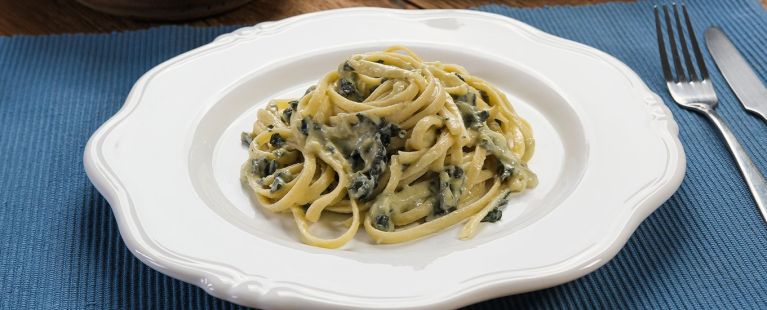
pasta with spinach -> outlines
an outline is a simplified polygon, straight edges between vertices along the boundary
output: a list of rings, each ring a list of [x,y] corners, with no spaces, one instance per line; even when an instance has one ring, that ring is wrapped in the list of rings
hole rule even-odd
[[[353,55],[311,87],[298,99],[273,100],[258,113],[252,132],[243,132],[241,139],[248,147],[249,156],[241,170],[242,181],[253,191],[261,205],[269,211],[292,214],[304,243],[325,248],[337,248],[351,240],[361,225],[376,243],[399,243],[427,236],[464,221],[459,238],[472,238],[481,222],[495,222],[501,219],[502,209],[512,193],[535,187],[538,178],[526,165],[533,154],[535,142],[529,124],[517,115],[507,98],[492,85],[469,73],[459,65],[425,61],[406,47],[394,46],[382,51]],[[347,229],[337,238],[322,238],[310,233],[310,226],[333,213]]]

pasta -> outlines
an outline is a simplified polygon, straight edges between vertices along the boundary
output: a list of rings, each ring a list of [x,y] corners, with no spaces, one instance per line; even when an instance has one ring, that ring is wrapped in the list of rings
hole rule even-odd
[[[259,110],[252,131],[243,133],[241,139],[248,146],[249,158],[241,167],[242,180],[254,193],[262,206],[272,212],[292,214],[304,243],[325,248],[337,248],[351,240],[361,225],[376,243],[397,243],[417,239],[462,222],[461,240],[475,235],[481,222],[500,221],[502,209],[512,194],[536,186],[538,177],[526,166],[534,151],[535,142],[529,124],[517,115],[507,98],[492,85],[470,74],[460,65],[424,61],[405,46],[394,46],[382,51],[353,55],[325,76],[299,99],[272,100],[265,109]],[[311,233],[310,226],[322,219],[335,217],[347,230],[337,238],[322,238]]]

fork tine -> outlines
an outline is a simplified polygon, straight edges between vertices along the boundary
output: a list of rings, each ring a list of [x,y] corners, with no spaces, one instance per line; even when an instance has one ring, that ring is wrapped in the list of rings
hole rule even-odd
[[[683,55],[685,60],[685,64],[691,81],[698,81],[695,68],[689,52],[685,38],[682,24],[680,18],[679,12],[676,3],[673,3],[673,10],[679,39]]]
[[[677,74],[677,82],[687,82],[686,76],[682,67],[681,60],[678,53],[673,28],[671,21],[670,16],[667,5],[663,5],[663,8],[666,25],[672,57],[674,62],[674,66]]]
[[[656,4],[654,7],[654,11],[656,27],[656,32],[661,63],[665,80],[668,81],[672,81],[673,79],[672,73],[668,62],[668,58],[664,41],[664,37],[662,29],[661,20],[659,14],[659,10]]]
[[[702,79],[708,79],[709,75],[696,37],[685,3],[683,2],[681,5],[682,9],[686,22],[688,33],[690,37],[691,45],[695,54],[698,64]]]

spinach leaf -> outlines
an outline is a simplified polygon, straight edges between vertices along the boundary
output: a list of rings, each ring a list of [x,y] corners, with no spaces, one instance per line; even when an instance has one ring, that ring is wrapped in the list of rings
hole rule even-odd
[[[476,95],[475,93],[471,91],[467,91],[466,94],[460,95],[451,95],[452,99],[453,98],[454,102],[464,102],[472,106],[476,106]]]
[[[480,221],[483,222],[488,222],[493,223],[499,221],[502,217],[502,212],[501,208],[507,204],[509,200],[509,196],[511,195],[511,191],[507,191],[495,202],[496,206]]]
[[[481,97],[484,102],[489,104],[490,102],[488,94],[484,90],[480,90],[480,93]]]
[[[337,93],[344,97],[348,99],[356,102],[360,102],[364,100],[363,92],[358,88],[357,84],[358,76],[354,69],[348,61],[346,61],[340,65],[338,69],[339,78],[336,84],[336,89]]]
[[[378,197],[372,205],[369,210],[369,216],[372,221],[372,225],[377,229],[383,231],[395,231],[395,226],[392,218],[391,199],[391,195],[384,195]]]
[[[351,198],[364,202],[372,200],[375,196],[374,191],[378,184],[380,178],[387,166],[390,157],[390,153],[387,149],[393,137],[398,137],[401,131],[398,126],[388,123],[384,120],[376,122],[363,114],[359,112],[357,115],[358,123],[352,126],[352,137],[346,138],[356,138],[350,149],[344,150],[353,172],[348,189]],[[344,145],[342,142],[338,145]]]
[[[350,65],[348,61],[345,61],[342,65],[342,71],[352,72],[356,70]]]
[[[362,101],[361,95],[360,95],[359,91],[356,86],[354,80],[347,78],[343,78],[338,80],[337,85],[337,92],[344,97],[350,100],[358,102]]]
[[[269,143],[275,148],[279,148],[283,146],[285,144],[286,140],[280,135],[276,133],[275,133],[271,135]]]
[[[255,175],[261,178],[265,177],[272,174],[276,171],[277,167],[277,163],[276,161],[264,158],[259,159],[251,159],[251,165],[250,170],[251,174]]]
[[[297,110],[298,102],[297,100],[293,100],[289,102],[289,106],[283,110],[282,115],[282,120],[286,125],[290,125],[291,121],[291,118],[294,112]]]
[[[466,127],[473,128],[477,128],[482,127],[489,116],[489,112],[485,110],[477,111],[477,108],[463,101],[455,101],[455,103],[458,108],[462,118]]]
[[[273,193],[281,189],[286,183],[290,182],[293,178],[292,174],[285,172],[278,172],[275,176],[275,177],[270,187],[270,192]]]
[[[308,135],[309,126],[311,121],[311,120],[307,118],[303,118],[305,119],[302,119],[299,127],[299,131],[304,135]]]
[[[313,85],[311,86],[305,91],[304,96],[308,95],[308,94],[316,89],[316,85]]]
[[[392,226],[392,222],[389,216],[385,214],[378,214],[377,216],[376,214],[374,221],[374,225],[373,225],[376,229],[384,231],[391,231],[389,227]]]
[[[246,132],[242,132],[241,135],[241,141],[243,145],[248,146],[252,143],[253,139],[250,133]]]
[[[480,139],[479,146],[482,147],[498,159],[499,164],[497,168],[497,172],[502,182],[505,182],[507,179],[515,174],[518,164],[517,160],[513,156],[511,151],[506,144],[505,138],[501,135],[492,131],[486,127],[482,127],[480,130]]]
[[[435,216],[443,215],[457,209],[459,200],[462,193],[462,189],[465,179],[464,171],[459,166],[447,166],[438,174],[432,187],[436,194],[436,203],[433,212]]]
[[[493,223],[499,221],[502,217],[502,212],[499,208],[495,208],[486,214],[486,216],[480,221],[483,222],[488,222]]]

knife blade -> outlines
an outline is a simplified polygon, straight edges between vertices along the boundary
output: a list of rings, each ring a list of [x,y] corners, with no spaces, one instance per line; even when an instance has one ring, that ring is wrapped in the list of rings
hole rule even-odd
[[[760,116],[767,122],[767,89],[739,51],[736,48],[726,35],[721,28],[714,26],[708,28],[705,32],[705,39],[707,47],[717,66],[736,95],[745,109]]]

